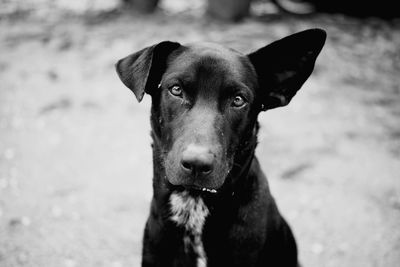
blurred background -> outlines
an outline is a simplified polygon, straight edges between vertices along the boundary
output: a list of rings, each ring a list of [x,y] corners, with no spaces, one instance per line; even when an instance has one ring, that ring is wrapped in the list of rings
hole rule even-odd
[[[261,128],[257,153],[279,207],[291,226],[297,239],[302,265],[309,267],[336,266],[347,267],[398,266],[400,259],[400,33],[399,9],[390,1],[210,0],[83,0],[0,0],[0,266],[115,267],[140,266],[142,233],[151,197],[152,158],[149,120],[150,96],[138,105],[134,96],[119,80],[114,70],[114,62],[130,53],[163,40],[186,42],[207,41],[220,43],[247,53],[289,34],[309,28],[318,27],[327,30],[328,40],[318,59],[315,71],[288,107],[269,111],[260,115]]]

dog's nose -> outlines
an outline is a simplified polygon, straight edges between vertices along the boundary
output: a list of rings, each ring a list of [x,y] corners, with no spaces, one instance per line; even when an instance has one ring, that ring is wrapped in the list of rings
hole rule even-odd
[[[214,160],[214,155],[209,148],[203,146],[191,144],[182,152],[181,166],[184,171],[193,175],[206,175],[212,172],[213,168]]]

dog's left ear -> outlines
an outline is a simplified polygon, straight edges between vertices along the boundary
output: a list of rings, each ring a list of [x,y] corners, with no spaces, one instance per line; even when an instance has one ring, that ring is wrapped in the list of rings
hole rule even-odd
[[[255,68],[257,74],[262,97],[262,110],[272,109],[278,107],[287,105],[311,74],[314,68],[315,61],[325,42],[326,38],[326,32],[320,29],[311,29],[291,35],[270,44],[248,55],[251,62]]]
[[[150,93],[157,88],[157,86],[166,67],[166,61],[169,54],[180,46],[180,44],[175,42],[166,41],[147,47],[120,60],[116,64],[116,70],[121,80],[128,88],[132,90],[139,103],[142,99],[145,92]]]

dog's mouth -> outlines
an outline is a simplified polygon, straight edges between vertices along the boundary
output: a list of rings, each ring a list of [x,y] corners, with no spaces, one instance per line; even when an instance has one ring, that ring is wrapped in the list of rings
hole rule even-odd
[[[218,192],[218,190],[216,189],[204,187],[194,186],[196,185],[192,185],[188,186],[182,186],[183,190],[184,190],[197,194],[207,193],[210,194],[217,194]]]
[[[212,194],[216,194],[219,192],[215,189],[214,189],[203,187],[192,187],[192,186],[188,188],[186,186],[185,188],[190,191],[192,190],[204,192]]]
[[[202,187],[194,185],[181,185],[177,186],[173,186],[176,192],[177,191],[186,191],[192,194],[192,195],[196,195],[207,194],[214,195],[218,194],[219,191],[216,189],[212,188]]]
[[[204,191],[207,192],[214,194],[216,194],[218,191],[215,189],[211,189],[202,187],[204,188],[200,189],[204,192]]]

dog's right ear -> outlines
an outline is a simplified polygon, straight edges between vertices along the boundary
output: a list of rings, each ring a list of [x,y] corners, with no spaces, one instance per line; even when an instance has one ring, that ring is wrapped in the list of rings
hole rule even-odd
[[[166,66],[166,61],[169,54],[180,46],[180,44],[175,42],[165,41],[155,45],[147,47],[120,60],[116,64],[116,70],[121,80],[128,88],[132,90],[139,102],[141,101],[145,93],[150,93],[157,88]]]

